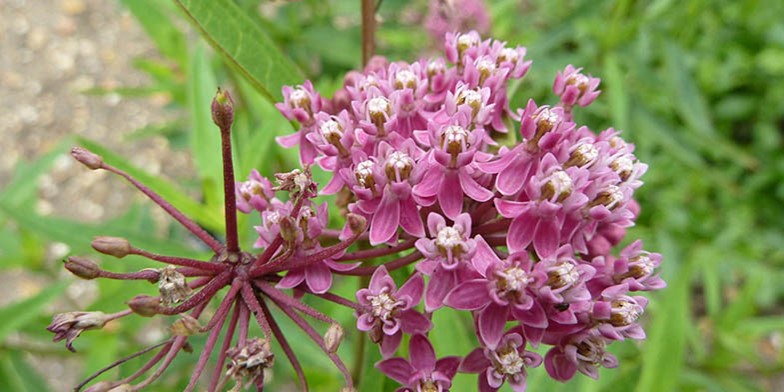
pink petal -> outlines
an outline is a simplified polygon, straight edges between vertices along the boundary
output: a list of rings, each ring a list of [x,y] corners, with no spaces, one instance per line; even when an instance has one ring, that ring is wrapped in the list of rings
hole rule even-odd
[[[370,281],[369,288],[372,293],[377,293],[384,287],[389,286],[390,281],[394,287],[394,282],[387,271],[385,266],[382,265],[374,271]]]
[[[406,296],[410,297],[413,303],[408,305],[412,307],[415,306],[419,303],[424,291],[424,279],[420,273],[416,273],[399,288],[396,295],[399,297]]]
[[[444,177],[438,195],[439,203],[445,215],[451,219],[456,218],[461,212],[463,205],[463,193],[460,186],[460,182],[457,171],[453,170],[448,170],[444,173]]]
[[[443,180],[444,171],[431,168],[431,170],[426,171],[421,182],[414,186],[413,193],[418,196],[423,197],[431,197],[436,195],[441,188],[441,184]]]
[[[493,193],[480,185],[471,175],[467,173],[463,170],[460,170],[459,173],[460,184],[462,189],[465,194],[472,199],[477,201],[484,202],[489,200],[493,197]]]
[[[476,310],[482,308],[492,301],[489,293],[488,280],[484,279],[475,279],[462,282],[456,287],[445,297],[444,302],[446,305],[459,310]]]
[[[502,199],[495,199],[494,202],[497,209],[500,214],[504,217],[509,218],[513,218],[518,216],[522,214],[526,211],[530,209],[530,202],[520,202]]]
[[[561,350],[560,348],[555,347],[550,350],[547,353],[544,361],[547,372],[553,379],[560,381],[568,381],[573,377],[577,369],[575,364],[568,360]]]
[[[381,353],[384,358],[387,358],[394,354],[400,344],[402,337],[402,333],[398,331],[397,333],[390,335],[384,335],[381,340],[380,349]]]
[[[512,195],[521,190],[525,182],[529,177],[529,172],[532,166],[528,157],[520,157],[513,161],[506,167],[500,171],[496,179],[496,186],[500,193],[506,196]]]
[[[447,379],[451,380],[456,374],[458,370],[461,361],[461,357],[452,356],[439,359],[436,363],[436,371],[443,373]]]
[[[299,132],[290,135],[280,136],[275,138],[278,144],[284,147],[289,148],[296,146],[300,140],[300,136]]]
[[[276,286],[279,288],[286,289],[294,288],[300,284],[305,280],[305,272],[301,269],[294,269],[296,270],[291,270],[280,280]]]
[[[507,242],[510,252],[514,252],[525,251],[526,247],[532,242],[534,235],[534,231],[536,227],[536,219],[530,211],[512,220],[508,233]]]
[[[417,334],[412,336],[409,347],[409,354],[411,361],[411,365],[415,369],[426,373],[430,373],[435,370],[436,360],[436,356],[432,345],[428,339],[422,334]]]
[[[415,237],[424,237],[425,235],[423,223],[416,204],[413,199],[414,198],[409,198],[400,202],[401,211],[400,212],[400,225],[407,233]]]
[[[465,357],[460,365],[460,371],[466,373],[479,373],[487,369],[491,364],[489,360],[485,357],[484,353],[484,349],[478,348],[472,351]]]
[[[488,348],[495,349],[504,333],[504,329],[508,315],[508,307],[499,305],[494,303],[492,303],[479,313],[478,327],[478,331]]]
[[[488,267],[501,262],[497,255],[482,237],[478,235],[476,238],[476,250],[471,262],[477,271],[483,276],[487,277],[487,269]]]
[[[444,270],[443,268],[437,267],[434,271],[428,284],[426,289],[425,304],[425,309],[427,312],[431,312],[439,308],[443,305],[443,299],[454,286],[455,277],[453,272]]]
[[[318,262],[312,264],[305,269],[305,279],[307,285],[313,293],[319,294],[323,294],[331,287],[332,281],[332,272],[325,264]]]
[[[431,329],[432,323],[426,316],[412,309],[410,309],[400,313],[399,317],[401,324],[401,329],[404,333],[408,334],[425,333]]]
[[[540,258],[546,258],[555,253],[559,247],[560,239],[560,229],[555,219],[541,219],[537,226],[533,241],[535,249]]]
[[[383,373],[394,380],[404,385],[407,385],[408,379],[415,370],[405,359],[397,357],[399,358],[390,358],[377,363],[375,367]]]
[[[385,192],[380,205],[372,219],[370,233],[369,237],[371,245],[377,245],[386,242],[393,237],[399,224],[400,218],[400,204],[396,197],[390,192]]]

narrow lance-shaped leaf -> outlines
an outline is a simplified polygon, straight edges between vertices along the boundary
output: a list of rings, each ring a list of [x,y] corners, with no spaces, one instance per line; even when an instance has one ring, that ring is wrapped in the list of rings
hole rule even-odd
[[[190,21],[201,33],[214,49],[223,55],[227,62],[246,76],[253,86],[271,100],[278,101],[282,99],[281,86],[300,83],[304,77],[299,69],[247,15],[236,4],[229,0],[214,0],[210,1],[194,0],[176,0]]]

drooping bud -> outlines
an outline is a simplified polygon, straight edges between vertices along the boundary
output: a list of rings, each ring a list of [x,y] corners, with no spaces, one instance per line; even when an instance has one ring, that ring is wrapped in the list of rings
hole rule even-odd
[[[362,216],[357,214],[349,213],[347,216],[347,222],[349,227],[354,234],[360,234],[366,230],[367,224],[367,219]]]
[[[161,295],[161,301],[166,307],[176,303],[180,302],[189,296],[191,292],[190,288],[187,284],[185,277],[182,273],[178,272],[174,266],[167,266],[161,270],[158,285],[159,291]]]
[[[342,341],[344,335],[344,331],[342,327],[338,324],[332,324],[325,333],[324,337],[324,341],[327,351],[331,353],[335,353]]]
[[[80,147],[73,147],[71,150],[71,155],[78,161],[90,169],[95,170],[101,168],[103,164],[103,160],[102,157],[84,148]]]
[[[103,327],[110,318],[105,313],[97,311],[92,312],[75,311],[77,312],[71,312],[56,314],[47,329],[51,332],[55,333],[54,342],[66,339],[66,346],[70,351],[75,352],[72,343],[83,331],[93,329],[99,329]]]
[[[176,320],[169,328],[169,330],[173,335],[178,336],[190,336],[202,332],[202,327],[197,319],[187,314],[180,314],[180,319]]]
[[[132,311],[137,314],[144,317],[152,317],[159,313],[161,298],[145,295],[137,295],[129,301],[128,300],[127,304]]]
[[[131,251],[131,246],[128,240],[119,237],[101,236],[95,236],[91,244],[91,246],[97,251],[104,254],[113,256],[118,258],[122,258],[128,255]]]
[[[89,280],[98,277],[100,273],[100,269],[98,265],[89,259],[77,256],[71,256],[64,260],[64,265],[66,269],[76,276],[80,278]]]
[[[234,116],[234,103],[230,93],[226,90],[222,90],[219,86],[211,105],[211,109],[213,121],[221,130],[229,130],[233,124]]]

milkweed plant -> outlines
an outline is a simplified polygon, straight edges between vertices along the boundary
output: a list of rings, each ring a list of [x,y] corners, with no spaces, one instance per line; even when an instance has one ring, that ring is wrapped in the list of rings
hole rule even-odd
[[[310,83],[283,88],[284,101],[276,105],[282,116],[298,125],[298,131],[277,140],[283,147],[298,148],[302,166],[268,179],[253,170],[244,181],[234,181],[230,135],[235,110],[230,92],[218,89],[210,111],[222,137],[226,232],[223,244],[151,189],[83,147],[73,148],[72,156],[91,170],[106,170],[126,179],[214,252],[209,261],[157,254],[117,237],[96,237],[91,244],[96,251],[119,258],[134,254],[161,263],[162,268],[128,273],[109,272],[85,257],[69,256],[64,267],[82,279],[146,280],[158,286],[159,296],[138,295],[129,299],[126,310],[115,313],[73,311],[55,315],[48,329],[71,350],[79,334],[125,317],[177,316],[168,339],[131,356],[150,356],[136,372],[120,380],[95,382],[86,391],[138,391],[156,381],[180,352],[194,350],[188,339],[195,334],[206,334],[186,390],[193,391],[204,377],[208,391],[262,389],[273,362],[283,356],[291,365],[304,391],[308,386],[301,363],[277,317],[286,317],[314,341],[344,377],[344,391],[355,391],[351,373],[336,352],[346,328],[358,328],[379,349],[383,359],[375,365],[379,371],[402,385],[399,391],[448,391],[457,372],[476,374],[478,391],[497,391],[505,382],[515,391],[524,391],[528,371],[545,371],[555,380],[568,381],[578,372],[596,379],[599,367],[614,368],[619,362],[606,350],[614,341],[645,339],[639,320],[649,301],[638,293],[665,287],[657,272],[662,256],[646,251],[639,240],[615,250],[640,212],[633,196],[647,167],[634,156],[634,148],[613,127],[599,132],[574,122],[573,110],[590,105],[600,94],[598,79],[569,64],[555,76],[553,91],[560,100],[552,106],[529,100],[523,109],[509,107],[508,82],[524,77],[531,64],[524,49],[472,33],[446,33],[444,56],[407,63],[374,57],[362,71],[348,72],[343,87],[327,100]],[[434,324],[433,314],[447,307],[471,315],[476,347],[460,356],[438,357],[428,334],[451,326]],[[236,218],[237,212],[261,215],[253,252],[239,247]],[[342,325],[302,299],[313,297],[349,308],[355,314],[356,325]],[[367,285],[348,298],[331,291],[335,278],[369,277]],[[313,200],[318,194],[336,195],[344,227],[328,227],[328,207]],[[332,174],[328,184],[316,184],[311,175],[313,164]],[[213,368],[207,366],[213,352],[218,356]],[[282,352],[272,352],[271,342],[276,341]],[[545,346],[545,357],[531,350]]]

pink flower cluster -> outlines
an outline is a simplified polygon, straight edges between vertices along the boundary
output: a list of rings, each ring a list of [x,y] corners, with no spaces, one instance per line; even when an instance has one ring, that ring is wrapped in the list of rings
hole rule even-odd
[[[477,32],[447,34],[445,58],[391,63],[376,57],[363,72],[349,72],[342,87],[330,101],[314,90],[311,83],[284,88],[285,101],[277,105],[282,114],[302,126],[295,134],[278,139],[284,147],[299,145],[302,164],[315,164],[334,175],[321,194],[340,194],[348,212],[364,217],[370,224],[365,238],[375,249],[356,252],[348,258],[342,252],[300,271],[291,268],[277,285],[317,293],[329,291],[332,271],[348,272],[357,265],[341,262],[370,259],[411,249],[412,253],[377,267],[368,288],[357,292],[357,327],[378,343],[385,358],[377,367],[404,386],[404,390],[448,390],[456,371],[479,373],[480,391],[497,391],[505,381],[517,392],[525,389],[526,369],[544,364],[551,377],[567,381],[578,371],[595,378],[599,366],[614,367],[618,362],[605,348],[613,341],[646,337],[638,321],[649,301],[635,292],[662,289],[665,285],[656,272],[662,256],[644,251],[637,240],[615,255],[612,249],[624,239],[626,229],[634,224],[639,208],[632,196],[648,166],[636,159],[633,145],[626,143],[613,128],[597,132],[573,122],[572,109],[589,105],[599,94],[599,80],[569,65],[557,75],[552,89],[560,99],[556,105],[541,105],[530,99],[524,109],[511,110],[507,95],[508,81],[524,77],[531,64],[523,47],[509,47],[503,42],[481,39]],[[326,224],[326,207],[304,204],[298,218],[285,223],[276,217],[288,216],[292,206],[272,198],[271,184],[254,173],[248,182],[238,184],[238,208],[246,212],[255,209],[262,213],[259,246],[265,246],[288,226],[298,228],[288,236],[310,254],[319,250],[317,238]],[[444,306],[472,313],[479,346],[465,356],[437,359],[427,335],[435,326],[428,316]],[[414,273],[399,288],[388,271],[412,264]],[[411,335],[410,360],[393,357],[403,334]],[[528,350],[542,343],[552,346],[544,358]],[[346,239],[353,234],[346,228],[339,238]],[[512,131],[515,137],[497,137]],[[518,140],[510,145],[499,140]]]

